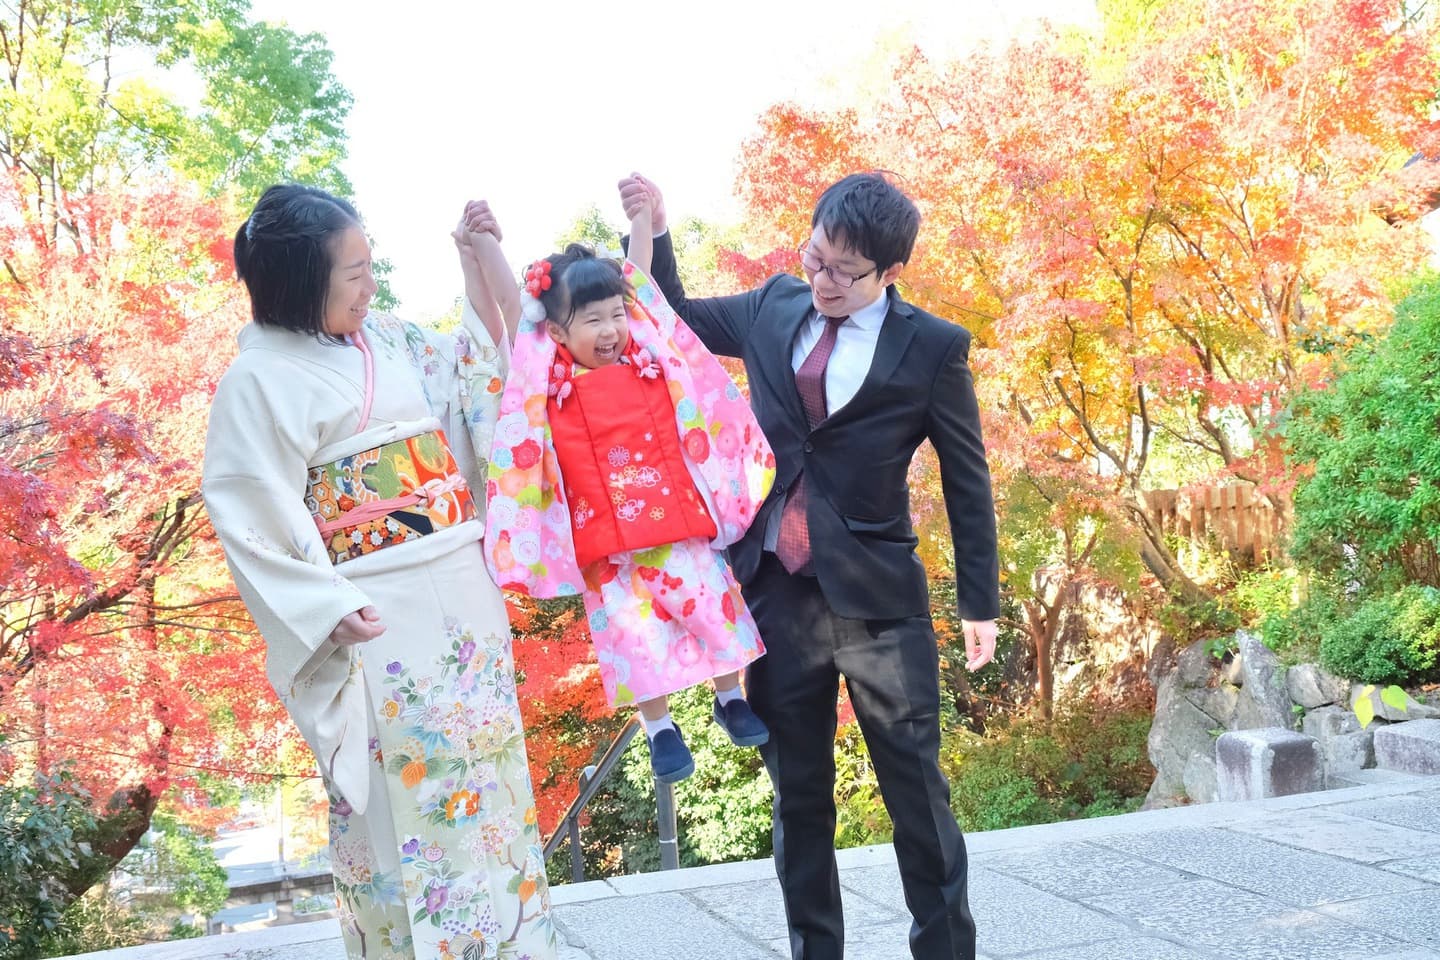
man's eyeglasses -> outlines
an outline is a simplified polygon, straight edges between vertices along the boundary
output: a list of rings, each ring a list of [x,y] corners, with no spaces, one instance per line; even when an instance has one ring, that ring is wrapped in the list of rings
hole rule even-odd
[[[812,254],[806,240],[797,250],[800,257],[802,267],[805,272],[812,275],[824,272],[834,284],[842,288],[850,288],[857,282],[879,268],[873,267],[859,274],[852,274],[839,271],[835,267],[826,265],[818,258]]]

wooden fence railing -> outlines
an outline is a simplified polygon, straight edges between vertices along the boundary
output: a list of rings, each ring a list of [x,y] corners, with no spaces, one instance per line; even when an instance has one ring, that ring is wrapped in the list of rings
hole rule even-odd
[[[1148,513],[1164,534],[1183,538],[1199,544],[1217,543],[1233,553],[1261,562],[1273,556],[1278,549],[1285,514],[1290,510],[1288,495],[1274,495],[1280,505],[1278,509],[1270,497],[1257,494],[1253,484],[1239,482],[1230,484],[1188,487],[1178,490],[1158,490],[1142,492],[1141,496]]]

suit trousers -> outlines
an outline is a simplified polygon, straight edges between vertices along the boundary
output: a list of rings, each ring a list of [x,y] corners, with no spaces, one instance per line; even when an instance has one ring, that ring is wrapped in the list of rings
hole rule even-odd
[[[966,850],[963,837],[949,806],[949,786],[939,766],[939,688],[937,644],[929,616],[885,621],[852,620],[833,614],[814,577],[790,574],[768,550],[744,592],[768,651],[748,668],[748,699],[772,734],[761,752],[775,789],[773,820],[775,863],[785,905],[794,960],[840,960],[844,954],[844,927],[835,854],[834,745],[839,677],[843,676],[894,828],[894,844],[906,903],[913,917],[909,946],[916,960],[975,960],[975,926],[968,906]]]

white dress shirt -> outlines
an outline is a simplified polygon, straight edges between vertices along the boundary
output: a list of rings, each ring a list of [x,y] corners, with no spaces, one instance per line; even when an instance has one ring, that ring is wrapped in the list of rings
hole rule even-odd
[[[826,369],[826,389],[827,415],[834,413],[853,399],[868,373],[872,362],[880,330],[888,311],[888,296],[883,291],[878,299],[854,314],[838,328],[836,342]],[[827,321],[814,310],[801,326],[792,349],[792,369],[797,372],[822,335]]]
[[[831,415],[851,401],[860,388],[872,364],[880,330],[888,312],[888,294],[883,292],[876,301],[850,316],[837,330],[837,338],[826,368],[826,392],[827,415]],[[801,326],[792,349],[792,368],[797,372],[822,335],[827,321],[814,309]],[[764,550],[774,552],[777,542],[784,504],[772,511],[767,520],[763,543]]]

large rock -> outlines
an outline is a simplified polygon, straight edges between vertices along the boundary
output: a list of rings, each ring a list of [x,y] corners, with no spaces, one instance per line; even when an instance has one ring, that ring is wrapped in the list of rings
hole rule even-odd
[[[1289,697],[1295,703],[1309,710],[1337,703],[1346,703],[1350,687],[1348,681],[1331,675],[1315,664],[1307,663],[1291,667],[1286,673],[1286,684]]]
[[[1242,689],[1220,680],[1213,686],[1205,686],[1186,688],[1183,692],[1184,697],[1213,720],[1211,728],[1231,729],[1239,713],[1242,696]]]
[[[1319,745],[1315,738],[1281,727],[1271,727],[1257,730],[1233,731],[1222,735],[1216,744],[1217,792],[1220,800],[1250,800],[1316,791],[1322,788],[1322,772]]]
[[[1174,671],[1171,675],[1176,677],[1183,687],[1198,687],[1207,685],[1215,673],[1217,662],[1207,649],[1205,644],[1196,642],[1189,645],[1178,654]]]
[[[1377,764],[1380,768],[1414,774],[1440,775],[1440,719],[1422,719],[1390,724],[1375,731],[1374,746]]]
[[[1155,715],[1147,742],[1149,759],[1158,773],[1147,800],[1147,808],[1184,794],[1184,772],[1192,756],[1199,754],[1213,757],[1215,720],[1188,700],[1180,683],[1179,670],[1164,676],[1158,687]]]
[[[1197,753],[1191,756],[1184,769],[1183,782],[1185,793],[1193,803],[1209,803],[1218,800],[1217,773],[1217,764],[1213,754]]]
[[[1255,634],[1239,630],[1236,635],[1242,667],[1243,680],[1241,701],[1237,709],[1236,728],[1291,727],[1295,720],[1286,681],[1286,671],[1275,656]]]
[[[1351,686],[1348,701],[1352,708],[1363,697],[1368,697],[1374,710],[1374,716],[1390,722],[1396,722],[1440,718],[1440,709],[1421,703],[1406,693],[1404,708],[1396,708],[1384,702],[1381,695],[1383,687],[1356,683]]]
[[[1360,770],[1374,767],[1374,726],[1362,729],[1358,719],[1350,709],[1338,706],[1325,706],[1307,712],[1302,722],[1302,731],[1319,742],[1325,773],[1324,779],[1327,787]]]

